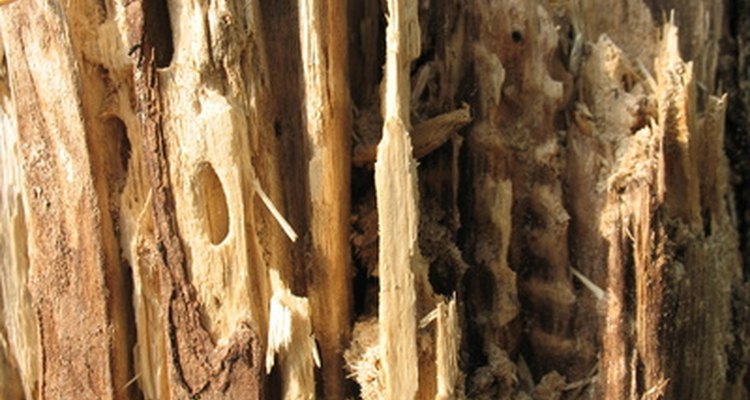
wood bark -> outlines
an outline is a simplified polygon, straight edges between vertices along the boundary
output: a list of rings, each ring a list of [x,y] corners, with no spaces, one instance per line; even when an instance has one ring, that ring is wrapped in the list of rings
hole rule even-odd
[[[331,398],[398,399],[743,399],[749,397],[750,325],[748,174],[750,95],[748,1],[440,0],[204,0],[18,0],[0,2],[3,54],[0,77],[0,393],[2,399]]]

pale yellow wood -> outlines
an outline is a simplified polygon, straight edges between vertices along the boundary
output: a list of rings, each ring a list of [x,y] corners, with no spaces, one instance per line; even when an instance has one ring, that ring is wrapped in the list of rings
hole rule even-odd
[[[459,368],[458,359],[461,337],[459,318],[456,299],[454,298],[447,302],[442,302],[438,303],[436,325],[437,325],[436,344],[436,356],[435,361],[437,372],[437,392],[435,396],[435,400],[444,400],[457,399],[463,395],[462,389],[463,385],[463,375]]]
[[[0,87],[0,165],[2,169],[0,176],[0,257],[0,306],[0,327],[0,350],[1,354],[0,369],[0,397],[16,398],[33,398],[36,392],[38,360],[35,354],[38,344],[38,330],[27,286],[29,281],[28,238],[29,233],[26,226],[26,214],[28,210],[23,198],[23,170],[18,145],[18,134],[15,117],[15,109],[7,79],[7,70],[2,66]]]
[[[416,324],[417,316],[417,296],[415,282],[415,270],[422,269],[422,261],[417,241],[417,231],[419,219],[416,163],[412,155],[412,147],[409,135],[410,123],[410,91],[409,70],[410,62],[419,55],[419,27],[417,17],[417,2],[412,0],[388,0],[388,17],[386,32],[386,56],[383,113],[384,127],[375,165],[375,181],[378,209],[378,221],[380,236],[379,261],[380,293],[379,307],[380,341],[384,384],[383,399],[414,399],[417,393],[419,379]]]
[[[314,371],[315,367],[320,367],[320,361],[312,328],[309,302],[307,298],[294,296],[279,276],[278,271],[271,270],[270,277],[273,294],[270,301],[268,344],[265,363],[266,372],[270,373],[278,357],[281,380],[281,399],[298,400],[315,399],[316,389]]]

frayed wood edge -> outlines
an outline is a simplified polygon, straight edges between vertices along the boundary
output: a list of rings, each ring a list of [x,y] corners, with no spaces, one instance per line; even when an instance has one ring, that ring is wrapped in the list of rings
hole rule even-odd
[[[446,400],[459,398],[462,393],[462,377],[458,362],[458,358],[461,336],[455,296],[448,302],[442,301],[437,305],[436,312],[437,329],[436,348],[436,367],[437,393],[435,397],[436,400]]]
[[[455,296],[448,301],[440,301],[435,308],[422,318],[418,325],[420,329],[424,329],[434,321],[436,321],[436,375],[437,389],[436,400],[442,400],[455,399],[461,374],[458,365],[458,349],[461,337],[457,313]]]
[[[663,397],[666,388],[670,380],[663,378],[655,385],[650,388],[643,393],[641,397],[642,400],[649,399],[659,399]]]
[[[320,368],[321,364],[312,328],[308,298],[293,295],[281,278],[277,270],[271,269],[269,273],[273,294],[269,303],[269,326],[265,359],[266,374],[270,374],[278,358],[279,374],[281,378],[281,393],[283,399],[314,399],[315,387],[315,367]]]
[[[298,236],[293,228],[281,214],[264,191],[261,186],[258,180],[254,178],[254,188],[264,204],[279,224],[282,229],[292,242],[294,242],[297,240]]]
[[[355,323],[349,348],[344,353],[346,368],[349,372],[346,377],[357,382],[360,387],[360,400],[374,400],[381,399],[385,389],[384,373],[382,369],[382,348],[379,343],[379,324],[377,318],[370,318]]]

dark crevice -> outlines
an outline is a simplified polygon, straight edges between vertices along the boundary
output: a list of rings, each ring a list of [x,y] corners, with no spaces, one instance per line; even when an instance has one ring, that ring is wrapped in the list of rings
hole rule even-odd
[[[512,30],[511,37],[514,43],[520,44],[523,42],[524,38],[522,32],[515,30],[513,32]]]
[[[483,332],[486,324],[487,314],[492,312],[492,307],[494,296],[494,288],[492,284],[494,277],[489,270],[481,266],[475,266],[467,271],[464,275],[460,286],[465,287],[461,301],[465,309],[465,326],[462,336],[463,367],[469,377],[477,367],[487,364],[487,357],[484,352],[484,339]]]
[[[104,121],[105,129],[111,137],[107,138],[107,142],[115,147],[110,149],[109,162],[111,162],[110,171],[110,175],[108,178],[110,196],[116,196],[119,204],[119,196],[124,188],[125,182],[127,176],[129,163],[132,151],[131,144],[128,137],[126,125],[120,118],[113,116]],[[116,220],[116,214],[112,217]]]
[[[103,175],[99,178],[105,180],[107,193],[109,217],[111,222],[111,234],[113,257],[108,285],[114,304],[117,309],[118,317],[122,331],[122,338],[125,342],[123,348],[127,352],[132,352],[137,342],[136,322],[134,304],[134,284],[132,268],[127,260],[123,257],[120,242],[121,229],[120,214],[122,195],[127,181],[132,150],[132,146],[129,139],[127,127],[121,118],[113,115],[102,121],[104,134],[102,138],[106,146],[101,161],[106,164],[105,168],[99,170]],[[131,354],[125,365],[128,381],[122,389],[128,399],[143,399],[144,397],[136,380],[132,380],[137,374],[134,360]]]
[[[174,51],[173,40],[173,35],[167,0],[149,0],[143,2],[144,12],[144,24],[145,34],[149,39],[154,51],[155,61],[156,68],[167,68],[171,63]]]
[[[355,315],[364,315],[366,304],[366,292],[368,277],[367,271],[364,268],[355,258],[353,261],[355,274],[352,285],[352,290],[354,298],[354,311]],[[355,249],[352,249],[352,253],[354,253]]]
[[[366,168],[353,168],[351,178],[351,199],[352,203],[351,230],[351,240],[353,265],[355,273],[353,284],[355,320],[377,313],[377,295],[379,284],[378,278],[373,275],[377,269],[378,251],[377,228],[377,210],[375,204],[374,177],[373,171]]]
[[[352,85],[351,92],[353,104],[360,110],[373,106],[377,106],[378,86],[383,76],[383,67],[385,60],[385,32],[386,22],[384,6],[384,2],[376,1],[351,1],[348,9],[349,19],[349,60],[350,82],[358,84]]]
[[[727,88],[729,96],[726,120],[725,148],[733,174],[732,181],[734,187],[735,203],[738,219],[738,228],[745,275],[750,274],[750,118],[750,60],[750,0],[735,0],[728,3],[729,30],[722,42],[722,59],[733,61],[718,64],[718,73],[722,88]]]
[[[275,119],[273,124],[274,132],[275,135],[278,139],[282,134],[283,132],[281,123],[278,118],[276,119]]]
[[[412,75],[418,71],[423,66],[432,61],[435,57],[435,48],[428,48],[423,51],[417,59],[413,61],[411,69],[411,73]]]
[[[135,290],[134,286],[133,271],[128,261],[121,256],[121,262],[122,284],[126,298],[124,304],[124,311],[125,327],[126,349],[135,349],[137,342],[137,336],[135,310],[134,296]],[[124,389],[126,393],[126,398],[130,399],[139,400],[145,398],[138,384],[134,381]],[[137,373],[135,368],[135,364],[132,359],[128,364],[128,376],[135,378]]]
[[[636,268],[634,256],[635,248],[634,239],[627,234],[624,234],[621,240],[623,244],[622,251],[623,279],[624,289],[623,298],[624,320],[623,322],[626,327],[626,331],[630,332],[635,330],[637,314],[637,296],[636,292],[637,286],[636,279]],[[630,233],[634,231],[633,223],[629,228]],[[627,344],[631,346],[632,342]]]
[[[706,208],[702,210],[701,214],[703,226],[704,237],[707,238],[711,236],[712,232],[712,217],[710,208]]]
[[[289,0],[264,0],[259,3],[265,47],[267,65],[271,66],[272,73],[268,74],[268,85],[273,96],[266,109],[271,115],[273,135],[258,134],[265,144],[283,149],[277,162],[282,184],[280,190],[284,195],[283,211],[290,224],[300,232],[307,232],[309,228],[310,211],[307,207],[310,203],[307,178],[308,159],[306,153],[306,138],[303,117],[305,100],[299,29],[279,29],[279,27],[299,27],[297,2]],[[306,284],[307,274],[304,267],[293,267],[292,277],[284,277],[289,283],[294,295],[305,296],[307,292]],[[309,249],[309,235],[302,235],[301,240],[290,248],[293,265],[298,266],[307,265],[307,253]],[[255,49],[251,57],[256,57],[261,50]],[[259,60],[254,59],[249,63],[256,66]]]
[[[462,269],[459,265],[457,265],[445,255],[441,255],[436,260],[431,263],[429,271],[429,281],[435,292],[438,294],[448,297],[452,296],[456,290],[457,279]]]
[[[747,340],[750,336],[750,326],[747,322],[750,317],[748,296],[748,277],[750,273],[750,0],[730,0],[725,3],[726,9],[724,34],[720,42],[720,54],[717,72],[719,84],[728,94],[728,100],[726,116],[725,149],[732,173],[731,181],[734,192],[734,203],[744,275],[744,282],[736,282],[733,294],[733,322],[736,329],[733,333],[734,342],[727,351],[729,364],[727,371],[729,381],[742,380],[746,390],[750,390],[750,370],[747,366],[750,359]],[[744,369],[744,376],[739,376]]]

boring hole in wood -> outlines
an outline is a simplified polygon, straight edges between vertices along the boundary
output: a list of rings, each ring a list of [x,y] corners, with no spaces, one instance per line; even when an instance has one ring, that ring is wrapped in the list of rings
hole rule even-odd
[[[121,195],[126,183],[130,158],[132,150],[127,131],[127,127],[121,119],[116,116],[112,116],[105,119],[103,122],[104,131],[106,132],[105,139],[106,146],[105,161],[107,167],[105,168],[110,198],[116,198]],[[117,213],[113,213],[113,218],[116,222],[118,218]]]
[[[195,188],[196,203],[200,220],[209,239],[212,244],[218,244],[222,242],[228,234],[229,226],[229,214],[226,196],[221,182],[218,177],[212,165],[206,161],[199,164],[194,182]]]
[[[515,30],[511,32],[511,37],[514,43],[519,43],[519,44],[523,42],[523,34],[519,31]]]

